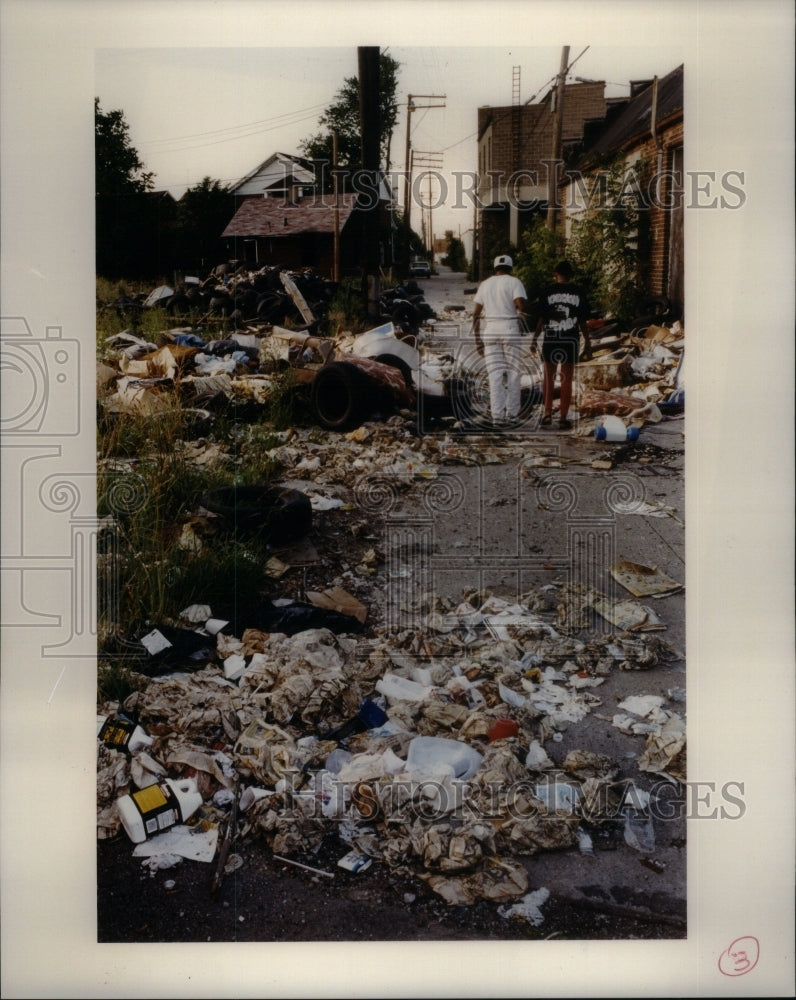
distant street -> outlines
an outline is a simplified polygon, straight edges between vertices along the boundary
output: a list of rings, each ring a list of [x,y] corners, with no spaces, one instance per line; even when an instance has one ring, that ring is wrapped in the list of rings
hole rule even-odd
[[[465,273],[461,272],[453,272],[443,265],[437,263],[434,270],[438,272],[433,277],[415,279],[431,307],[438,313],[445,311],[450,306],[459,307],[464,306],[467,317],[472,313],[472,299],[477,283],[469,282]],[[464,293],[471,290],[468,295]]]

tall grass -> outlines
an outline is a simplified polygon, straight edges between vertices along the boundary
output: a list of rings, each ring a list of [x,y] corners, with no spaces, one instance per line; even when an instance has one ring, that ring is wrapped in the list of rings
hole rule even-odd
[[[201,498],[211,490],[236,485],[254,485],[269,482],[280,469],[270,452],[279,441],[269,424],[242,424],[229,417],[220,419],[213,435],[199,443],[222,446],[224,458],[197,466],[182,441],[186,415],[176,401],[173,406],[154,417],[128,413],[99,425],[98,515],[112,519],[114,538],[112,559],[100,563],[102,591],[119,595],[114,607],[105,609],[116,621],[104,620],[103,631],[109,634],[126,634],[154,621],[173,620],[183,608],[193,603],[210,603],[211,599],[232,601],[240,585],[249,593],[264,582],[263,568],[268,558],[268,546],[255,537],[246,539],[245,552],[236,538],[213,533],[211,521],[206,530],[185,534],[185,526],[199,511]],[[112,588],[109,574],[113,574],[117,585]]]
[[[293,385],[290,371],[279,377],[272,398],[265,406],[221,406],[209,424],[197,430],[194,421],[196,411],[184,405],[176,388],[170,393],[160,389],[158,413],[112,413],[99,404],[97,414],[98,513],[108,527],[100,537],[98,564],[101,646],[114,647],[115,642],[157,622],[174,621],[189,604],[222,601],[233,608],[243,594],[247,601],[265,585],[264,566],[269,556],[267,544],[254,536],[242,540],[212,529],[212,521],[201,522],[193,535],[189,532],[203,495],[216,488],[268,483],[280,470],[270,451],[281,441],[275,431],[290,425]],[[155,343],[161,331],[174,327],[173,318],[161,309],[143,310],[106,308],[107,304],[131,298],[140,290],[127,284],[97,280],[97,354],[106,356],[106,339],[126,328]],[[221,452],[221,458],[199,465],[193,460],[204,444]],[[126,679],[111,672],[106,678],[108,688],[128,683]],[[189,446],[199,432],[204,435],[195,451]]]

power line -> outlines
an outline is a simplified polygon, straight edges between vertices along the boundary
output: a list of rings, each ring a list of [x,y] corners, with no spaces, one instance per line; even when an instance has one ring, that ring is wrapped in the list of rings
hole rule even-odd
[[[455,147],[456,146],[477,136],[477,130],[451,144],[448,146],[443,148],[440,152],[444,152]]]
[[[269,126],[237,135],[230,136],[205,142],[179,146],[169,149],[160,149],[150,150],[150,154],[163,155],[170,153],[179,152],[215,145],[261,134],[270,131],[295,125],[316,118],[315,113],[292,118],[287,121],[278,122]],[[144,143],[141,151],[145,150]]]
[[[291,124],[291,122],[284,122],[283,119],[291,119],[298,115],[305,116],[297,120],[303,120],[307,117],[314,117],[315,112],[326,105],[318,104],[307,108],[299,109],[261,120],[223,128],[178,136],[149,140],[140,144],[144,147],[150,147],[156,144],[165,143],[173,143],[210,136],[217,136],[244,129],[251,129],[255,126],[263,125],[268,127],[261,130],[256,129],[246,135],[257,134],[258,131],[264,131],[272,127],[279,127],[283,124]],[[219,140],[225,141],[243,136],[230,135]]]

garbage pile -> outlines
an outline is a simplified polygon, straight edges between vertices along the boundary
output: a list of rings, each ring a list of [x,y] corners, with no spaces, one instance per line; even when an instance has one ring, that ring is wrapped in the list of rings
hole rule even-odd
[[[164,309],[170,316],[186,318],[197,313],[201,316],[198,322],[224,318],[234,323],[252,322],[285,324],[289,321],[306,322],[302,308],[285,285],[285,277],[289,278],[316,319],[325,316],[339,284],[319,275],[312,267],[290,272],[278,264],[252,269],[244,262],[233,260],[218,265],[203,279],[187,277],[171,286],[159,285],[148,293],[121,297],[108,305],[107,309],[121,314],[158,308]]]
[[[577,388],[576,408],[581,422],[579,433],[587,434],[602,425],[601,416],[608,415],[621,419],[627,428],[640,428],[646,423],[658,423],[664,418],[684,413],[685,401],[683,368],[685,340],[682,323],[678,320],[670,326],[652,324],[625,334],[605,333],[603,324],[599,321],[591,330],[592,358],[578,363],[576,376]]]
[[[399,407],[415,406],[416,397],[404,363],[386,346],[380,356],[350,349],[352,338],[325,338],[317,334],[336,286],[309,272],[290,272],[275,266],[252,272],[237,269],[219,286],[220,275],[179,292],[167,286],[156,287],[141,304],[141,308],[168,307],[175,302],[195,306],[209,286],[214,294],[203,317],[192,324],[160,331],[156,344],[129,328],[108,337],[97,371],[98,400],[105,415],[112,417],[132,413],[155,415],[172,408],[175,396],[183,407],[201,410],[229,403],[263,405],[285,389],[287,371],[292,372],[291,384],[308,390],[307,403],[317,423],[329,430],[351,430],[372,414],[389,414]],[[400,287],[382,296],[386,322],[379,327],[397,346],[407,346],[402,338],[419,333],[419,325],[434,315],[421,295]],[[212,317],[225,319],[224,333],[208,336],[204,324],[214,326]],[[123,312],[119,301],[108,307]],[[438,396],[445,390],[435,387]]]
[[[138,653],[149,682],[122,702],[98,706],[97,832],[100,839],[126,834],[152,872],[190,859],[211,862],[234,845],[240,865],[242,849],[268,850],[279,860],[309,868],[321,844],[337,844],[340,867],[357,872],[375,861],[395,873],[418,877],[450,904],[466,905],[481,899],[504,902],[528,892],[528,876],[521,859],[545,851],[576,849],[589,854],[601,828],[620,828],[629,846],[649,853],[655,846],[649,797],[605,755],[573,748],[558,762],[550,754],[566,729],[600,707],[599,687],[614,670],[647,670],[683,655],[659,637],[640,628],[579,640],[572,633],[573,607],[598,609],[597,593],[550,585],[512,604],[488,593],[465,592],[459,604],[430,597],[420,628],[402,632],[377,625],[366,640],[358,637],[365,609],[340,591],[312,606],[331,617],[304,618],[288,628],[273,606],[270,628],[246,628],[236,635],[204,605],[185,608],[178,628],[159,627],[140,639]],[[621,731],[647,737],[637,768],[685,781],[685,726],[677,712],[663,708],[663,697],[626,698],[611,721]],[[348,617],[336,610],[348,598]]]
[[[330,583],[292,599],[262,600],[250,618],[227,620],[222,609],[197,604],[126,642],[125,659],[141,686],[123,700],[98,704],[97,837],[126,836],[150,873],[182,863],[245,864],[245,851],[266,850],[276,859],[331,877],[316,861],[322,844],[349,873],[374,865],[420,879],[451,905],[530,898],[524,859],[544,851],[590,851],[604,831],[618,831],[631,850],[653,851],[652,800],[611,758],[575,745],[558,754],[565,732],[596,712],[620,732],[644,740],[636,769],[676,785],[685,780],[685,719],[661,695],[627,698],[607,711],[599,690],[614,671],[647,671],[684,657],[662,637],[666,624],[645,599],[676,593],[683,587],[656,567],[621,560],[610,573],[631,596],[617,601],[585,585],[557,583],[526,593],[513,604],[487,592],[465,591],[457,601],[415,594],[411,629],[388,628],[377,606],[384,556],[372,548],[359,555],[351,549],[348,565],[330,567]],[[362,387],[373,383],[388,391],[393,406],[412,407],[416,392],[446,384],[455,358],[432,359],[400,336],[399,317],[361,336],[325,341],[312,331],[321,292],[278,268],[275,274],[306,329],[297,330],[229,314],[235,330],[209,341],[194,324],[163,331],[154,344],[128,330],[111,337],[98,374],[100,405],[107,415],[164,413],[175,393],[198,415],[223,402],[267,402],[287,368],[311,390],[317,423],[345,434],[324,437],[298,426],[276,433],[268,456],[281,471],[280,485],[208,490],[179,529],[181,546],[197,552],[226,519],[242,532],[251,513],[260,528],[264,512],[279,515],[268,527],[277,543],[305,534],[316,512],[357,507],[368,516],[359,488],[395,491],[440,476],[444,464],[480,466],[522,459],[524,472],[569,461],[593,463],[591,455],[560,455],[556,447],[537,440],[417,434],[407,410],[368,425]],[[579,364],[581,433],[591,433],[607,414],[638,427],[682,410],[682,329],[677,325],[629,334],[610,346],[594,335],[594,360]],[[205,438],[173,442],[175,447],[200,466],[245,460],[248,427],[236,428],[235,446]],[[670,508],[632,498],[620,513],[674,518]],[[289,568],[278,548],[265,570],[273,581]],[[249,273],[234,268],[225,287],[243,292]]]

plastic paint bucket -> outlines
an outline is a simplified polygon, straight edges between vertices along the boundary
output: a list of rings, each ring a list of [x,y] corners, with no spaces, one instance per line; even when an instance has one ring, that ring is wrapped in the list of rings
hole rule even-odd
[[[203,799],[193,778],[177,780],[168,779],[120,797],[117,801],[117,809],[126,832],[134,843],[141,843],[149,837],[179,823],[185,822],[202,804]]]
[[[131,720],[120,716],[115,717],[97,716],[97,736],[107,747],[132,753],[152,745],[154,741],[141,727]]]

